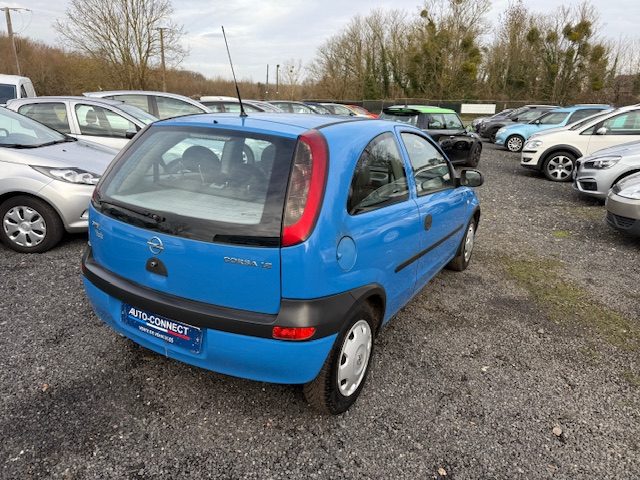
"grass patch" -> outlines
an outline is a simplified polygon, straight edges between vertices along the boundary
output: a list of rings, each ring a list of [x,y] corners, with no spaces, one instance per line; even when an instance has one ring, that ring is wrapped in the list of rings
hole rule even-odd
[[[536,302],[542,306],[553,321],[560,322],[577,322],[595,331],[605,340],[616,347],[634,351],[640,349],[640,328],[616,312],[592,300],[591,296],[587,290],[570,281],[563,279],[559,272],[558,263],[547,260],[540,260],[503,258],[503,263],[507,274],[521,286],[526,289]]]
[[[622,374],[622,378],[626,381],[632,386],[638,388],[640,388],[640,377],[630,370],[626,369]]]
[[[553,237],[557,238],[558,239],[563,239],[567,238],[571,236],[570,232],[566,230],[554,230],[552,233]]]

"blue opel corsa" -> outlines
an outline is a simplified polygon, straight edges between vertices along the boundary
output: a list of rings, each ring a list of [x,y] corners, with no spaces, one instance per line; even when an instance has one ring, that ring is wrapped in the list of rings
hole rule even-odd
[[[273,383],[303,384],[307,400],[316,408],[336,415],[348,409],[362,390],[370,364],[375,333],[445,266],[464,271],[470,260],[480,213],[478,198],[470,187],[482,185],[482,175],[477,170],[463,170],[458,176],[438,146],[418,128],[393,122],[313,115],[257,114],[247,117],[203,114],[161,121],[147,127],[115,159],[96,188],[90,209],[89,245],[81,261],[85,287],[97,315],[113,329],[145,347],[179,361],[229,375]]]

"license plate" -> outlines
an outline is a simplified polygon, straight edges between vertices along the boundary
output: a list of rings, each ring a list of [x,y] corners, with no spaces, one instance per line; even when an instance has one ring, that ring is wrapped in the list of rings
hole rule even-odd
[[[196,354],[200,351],[202,343],[202,331],[200,328],[172,320],[167,318],[132,306],[124,303],[122,311],[122,316],[123,322],[135,328],[142,333]]]

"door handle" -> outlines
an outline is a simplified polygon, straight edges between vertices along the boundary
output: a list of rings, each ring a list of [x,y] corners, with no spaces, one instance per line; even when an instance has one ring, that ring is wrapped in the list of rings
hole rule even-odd
[[[431,215],[427,215],[425,218],[424,223],[424,227],[426,231],[430,230],[430,229],[432,225],[432,217]]]

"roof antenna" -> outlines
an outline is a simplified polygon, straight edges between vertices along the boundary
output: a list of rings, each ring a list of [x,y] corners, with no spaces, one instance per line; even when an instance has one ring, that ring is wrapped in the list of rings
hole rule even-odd
[[[229,50],[228,44],[225,33],[224,26],[221,26],[224,39],[232,72],[236,90],[240,106],[240,117],[246,117],[248,116],[244,109],[242,101],[240,94],[239,89],[234,70],[232,61]]]

